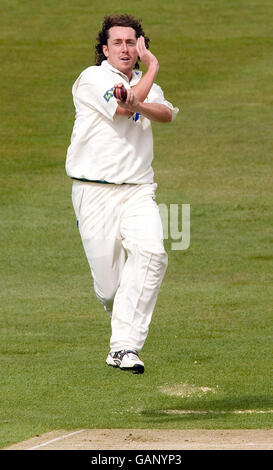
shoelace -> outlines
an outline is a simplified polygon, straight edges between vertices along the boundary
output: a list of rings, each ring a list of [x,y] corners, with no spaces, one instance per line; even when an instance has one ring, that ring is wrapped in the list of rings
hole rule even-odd
[[[123,358],[125,354],[129,355],[129,353],[136,354],[134,355],[138,356],[137,352],[132,350],[123,350],[119,351],[114,354],[114,358],[116,357],[120,359],[121,361]]]

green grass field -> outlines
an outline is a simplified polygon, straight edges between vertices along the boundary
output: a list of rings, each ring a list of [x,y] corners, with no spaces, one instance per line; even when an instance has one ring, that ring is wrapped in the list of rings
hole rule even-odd
[[[120,1],[114,10],[111,1],[1,0],[0,38],[1,52],[1,279],[1,316],[0,447],[55,429],[98,428],[201,428],[205,429],[273,428],[272,363],[273,245],[272,222],[272,62],[273,50],[272,27],[273,4],[271,0],[258,0]],[[135,376],[107,367],[104,362],[108,351],[110,332],[109,320],[94,295],[88,266],[77,230],[71,202],[71,182],[65,174],[64,164],[74,119],[71,87],[80,72],[93,63],[95,37],[104,15],[114,12],[128,12],[142,18],[145,31],[151,39],[151,49],[158,57],[161,66],[157,81],[163,88],[168,99],[181,109],[176,121],[170,125],[155,124],[155,179],[158,184],[158,203],[191,204],[191,245],[187,251],[171,251],[171,240],[166,240],[169,264],[142,355],[146,368],[144,376]],[[164,394],[161,387],[178,388],[181,384],[214,389],[207,393],[181,396]],[[164,414],[164,410],[215,411],[207,414]],[[257,410],[248,414],[235,414],[236,410]]]

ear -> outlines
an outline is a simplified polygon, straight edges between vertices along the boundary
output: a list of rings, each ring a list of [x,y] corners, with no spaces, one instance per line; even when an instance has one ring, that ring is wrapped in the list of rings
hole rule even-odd
[[[108,49],[107,45],[103,45],[102,48],[104,54],[107,59],[108,57],[109,53],[108,55]]]

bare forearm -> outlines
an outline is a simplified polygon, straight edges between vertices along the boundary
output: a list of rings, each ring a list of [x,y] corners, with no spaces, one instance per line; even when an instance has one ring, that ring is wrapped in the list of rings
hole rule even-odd
[[[147,71],[142,77],[136,85],[132,87],[133,92],[137,98],[139,102],[144,102],[153,84],[159,69],[159,65],[156,61],[151,65],[150,65]],[[116,112],[117,115],[121,115],[126,117],[130,117],[133,113],[128,112],[128,111],[120,106],[118,106]]]
[[[138,83],[133,88],[134,93],[137,97],[138,101],[143,102],[146,98],[153,84],[158,72],[159,68],[159,63],[155,55],[151,53],[151,51],[146,48],[144,36],[140,36],[137,41],[137,51],[139,55],[141,61],[147,68],[147,70]]]
[[[157,59],[153,53],[146,48],[144,36],[140,36],[137,41],[137,51],[139,55],[141,62],[147,67],[147,71],[141,78],[136,85],[131,88],[136,99],[135,102],[139,102],[143,103],[147,97],[152,87],[158,72],[159,68],[159,63]],[[130,111],[128,114],[128,109],[124,109],[121,102],[118,100],[119,105],[115,114],[130,117],[135,111],[131,115]],[[130,99],[127,99],[126,102],[129,103]]]
[[[117,115],[129,118],[129,117],[133,116],[134,113],[127,110],[128,109],[122,108],[119,104],[116,110],[116,115]]]
[[[172,119],[172,113],[170,109],[166,106],[162,104],[158,103],[144,103],[138,102],[137,106],[135,108],[135,112],[136,112],[144,116],[152,121],[165,123],[166,122],[170,122]]]
[[[133,87],[132,88],[135,94],[140,102],[144,102],[150,90],[151,89],[157,75],[159,69],[159,65],[157,61],[156,61],[152,64],[151,64],[146,72],[142,77],[138,83]]]

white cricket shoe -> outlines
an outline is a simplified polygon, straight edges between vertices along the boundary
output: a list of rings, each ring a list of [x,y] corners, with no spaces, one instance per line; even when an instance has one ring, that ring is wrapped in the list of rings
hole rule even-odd
[[[120,351],[115,352],[111,352],[111,350],[108,355],[106,360],[106,364],[115,368],[117,368],[119,367],[121,362],[121,358],[119,357]]]
[[[120,368],[121,370],[130,371],[135,374],[140,374],[144,373],[144,363],[140,360],[136,351],[132,350],[122,350],[120,351],[112,352],[110,351],[107,357],[106,362],[107,365],[117,368]]]
[[[130,371],[135,374],[143,374],[144,372],[144,363],[139,359],[138,354],[136,351],[130,350],[124,350],[120,352],[121,361],[120,366],[119,366],[121,370]]]

